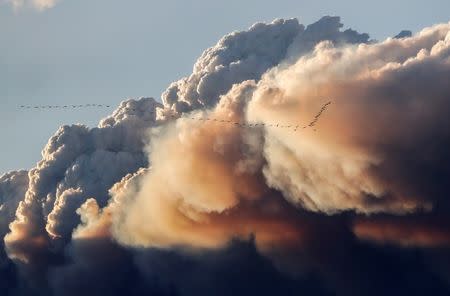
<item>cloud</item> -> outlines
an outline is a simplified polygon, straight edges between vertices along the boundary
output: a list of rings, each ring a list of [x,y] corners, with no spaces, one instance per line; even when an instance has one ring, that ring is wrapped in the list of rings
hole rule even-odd
[[[250,131],[217,123],[201,124],[181,118],[153,134],[149,155],[151,168],[141,180],[139,189],[131,191],[129,201],[115,213],[117,217],[112,224],[113,234],[120,242],[134,246],[161,247],[182,245],[189,247],[221,247],[234,237],[246,237],[252,233],[256,235],[256,243],[264,248],[266,244],[282,243],[293,244],[301,243],[304,229],[295,222],[291,221],[277,199],[286,199],[290,206],[329,215],[345,211],[368,214],[378,213],[408,214],[417,211],[429,211],[446,197],[449,157],[446,147],[450,138],[450,123],[447,116],[449,87],[443,78],[450,74],[449,53],[449,24],[444,24],[423,31],[413,37],[404,39],[389,39],[383,42],[353,46],[320,42],[310,54],[302,56],[293,64],[276,67],[264,74],[259,82],[249,81],[234,85],[205,116],[260,124],[261,128]],[[328,99],[334,102],[316,124],[319,132],[307,127],[296,132],[268,127],[261,124],[276,121],[283,125],[308,123]],[[418,78],[433,90],[417,87]],[[283,196],[272,193],[273,189],[281,192]],[[198,116],[195,111],[186,116]],[[430,153],[423,157],[424,148]]]
[[[7,4],[8,3],[12,5],[14,9],[19,9],[27,7],[31,7],[37,10],[41,11],[52,8],[53,7],[60,1],[58,0],[7,0]]]
[[[79,295],[117,294],[198,295],[230,295],[266,294],[349,295],[424,295],[432,288],[436,295],[448,295],[450,267],[431,262],[425,268],[422,258],[447,257],[448,196],[450,123],[446,111],[450,109],[448,78],[450,73],[450,23],[427,28],[414,35],[377,42],[351,29],[343,30],[338,17],[325,17],[306,28],[294,19],[254,25],[246,31],[230,33],[201,55],[191,75],[171,84],[162,96],[163,105],[150,98],[125,101],[95,129],[80,125],[62,126],[48,142],[42,153],[43,159],[28,172],[12,172],[0,178],[0,211],[7,213],[1,223],[5,245],[0,275],[13,283],[10,294]],[[326,110],[319,111],[329,101]]]
[[[57,132],[48,142],[42,153],[43,158],[34,169],[29,170],[29,183],[24,198],[18,205],[15,219],[10,226],[11,231],[5,238],[6,247],[11,258],[15,258],[25,261],[42,260],[47,249],[53,244],[53,248],[63,247],[70,239],[72,231],[79,223],[79,217],[76,213],[77,208],[90,197],[95,196],[98,203],[102,206],[106,205],[108,198],[108,189],[125,175],[147,165],[143,150],[144,144],[144,131],[156,122],[155,108],[160,105],[152,99],[143,98],[136,101],[132,100],[124,101],[113,114],[100,122],[99,127],[91,129],[81,125],[63,126]]]
[[[412,36],[412,32],[408,30],[403,30],[400,32],[395,36],[393,37],[396,38],[397,38],[397,39],[410,37]]]
[[[449,122],[445,111],[450,105],[447,95],[450,90],[442,78],[450,73],[449,56],[449,25],[445,24],[425,30],[410,38],[400,39],[391,39],[375,44],[337,47],[328,42],[320,43],[311,55],[301,57],[291,66],[273,69],[264,75],[259,83],[247,109],[251,122],[262,123],[272,120],[285,124],[298,124],[304,127],[326,101],[332,102],[316,126],[317,132],[312,129],[305,129],[293,134],[289,130],[267,129],[264,152],[267,162],[263,172],[270,186],[281,191],[293,203],[310,210],[329,214],[349,210],[365,213],[381,212],[403,214],[418,210],[428,210],[439,200],[445,198],[447,190],[444,180],[450,175],[447,164],[450,160],[445,148],[450,138]],[[418,81],[427,88],[418,87]]]
[[[183,112],[202,107],[213,107],[218,101],[220,96],[228,92],[233,84],[248,80],[259,80],[263,73],[282,62],[288,57],[296,57],[311,50],[317,43],[323,40],[331,40],[336,42],[349,43],[368,42],[368,34],[360,34],[350,29],[340,32],[341,25],[339,17],[324,17],[317,22],[306,27],[298,23],[298,19],[278,19],[268,24],[262,23],[256,23],[246,31],[234,32],[225,36],[214,46],[205,50],[195,64],[191,75],[171,84],[162,95],[164,105],[179,112]]]
[[[450,235],[448,219],[424,217],[404,218],[394,217],[381,218],[363,219],[358,219],[353,226],[353,230],[356,236],[361,239],[381,244],[391,244],[406,247],[441,248],[450,246]]]
[[[15,211],[20,201],[24,199],[26,190],[27,190],[29,180],[28,177],[28,172],[24,170],[19,171],[13,171],[0,176],[0,236],[3,237],[9,231],[8,227],[9,223],[13,220],[15,215]],[[1,244],[4,242],[2,240]]]

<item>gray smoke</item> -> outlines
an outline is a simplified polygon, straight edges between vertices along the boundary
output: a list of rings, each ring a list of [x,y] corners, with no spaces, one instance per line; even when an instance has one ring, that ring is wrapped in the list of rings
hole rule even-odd
[[[395,243],[403,231],[410,231],[419,238],[404,238],[397,244],[417,243],[419,247],[447,244],[445,228],[423,240],[422,231],[435,227],[435,222],[414,231],[417,223],[408,223],[392,232],[385,231],[387,223],[382,219],[372,221],[366,214],[414,215],[417,210],[444,218],[450,209],[447,197],[449,125],[445,112],[449,106],[449,24],[436,25],[412,36],[405,33],[378,43],[351,29],[342,31],[339,17],[325,17],[306,27],[294,19],[255,24],[246,31],[231,33],[203,53],[196,63],[191,75],[171,84],[162,95],[163,105],[150,98],[124,101],[112,115],[104,119],[94,128],[78,125],[62,126],[50,140],[42,152],[43,159],[29,171],[12,172],[0,177],[0,232],[5,244],[0,271],[0,287],[11,285],[6,293],[43,295],[154,294],[207,295],[214,286],[221,287],[220,295],[254,293],[263,295],[303,291],[311,295],[322,283],[303,281],[309,273],[317,275],[333,290],[347,296],[352,291],[358,295],[390,294],[377,279],[410,294],[415,289],[405,290],[405,281],[389,282],[391,277],[373,270],[374,262],[398,274],[404,270],[387,255],[371,253],[372,249],[358,240]],[[231,123],[244,122],[255,127],[251,130],[219,122],[191,121],[188,117],[223,118]],[[284,126],[314,122],[313,128],[292,133],[292,129],[272,128],[266,122],[277,122]],[[273,264],[284,271],[287,265],[300,280],[279,272]],[[323,104],[330,100],[334,103],[313,122]],[[236,266],[243,266],[247,278],[236,277]],[[427,287],[440,284],[424,278]],[[368,218],[354,223],[353,218]]]
[[[367,42],[370,37],[366,34],[360,34],[350,29],[341,32],[342,25],[339,17],[324,17],[317,22],[306,27],[298,23],[298,19],[290,19],[286,20],[278,19],[269,24],[261,23],[254,24],[248,31],[234,32],[225,36],[214,46],[206,50],[196,62],[191,75],[171,84],[163,94],[162,99],[166,107],[179,112],[184,112],[203,107],[213,107],[218,101],[220,96],[228,92],[232,85],[247,80],[259,80],[262,74],[288,57],[294,58],[308,52],[318,43],[323,40],[330,40],[337,43],[356,43]]]
[[[81,125],[62,126],[49,141],[42,152],[43,158],[29,173],[29,182],[25,188],[25,196],[18,206],[15,219],[10,226],[11,231],[5,238],[7,249],[10,257],[26,261],[33,260],[32,255],[38,249],[54,248],[65,242],[69,241],[73,230],[80,221],[76,211],[88,198],[94,196],[100,205],[106,205],[108,198],[108,189],[125,175],[147,165],[143,149],[146,140],[144,136],[145,130],[156,123],[156,106],[162,106],[152,99],[143,98],[136,101],[130,100],[123,102],[113,114],[101,121],[98,127],[91,129]],[[52,246],[52,241],[59,241],[56,245]]]

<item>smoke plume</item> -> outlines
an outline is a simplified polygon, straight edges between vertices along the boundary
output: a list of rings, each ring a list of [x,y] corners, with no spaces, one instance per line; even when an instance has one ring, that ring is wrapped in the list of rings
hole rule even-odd
[[[62,126],[49,141],[42,153],[43,159],[31,170],[6,173],[0,179],[0,233],[4,239],[1,252],[0,283],[10,295],[96,295],[106,293],[113,295],[225,295],[272,294],[341,295],[422,295],[428,293],[445,296],[450,290],[449,214],[448,189],[450,174],[450,120],[447,113],[450,108],[450,24],[439,24],[414,34],[408,31],[379,42],[351,29],[343,30],[339,17],[326,17],[306,27],[294,19],[255,24],[246,31],[231,33],[203,53],[196,63],[192,74],[171,84],[162,95],[162,105],[152,98],[125,101],[95,129],[80,125]]]

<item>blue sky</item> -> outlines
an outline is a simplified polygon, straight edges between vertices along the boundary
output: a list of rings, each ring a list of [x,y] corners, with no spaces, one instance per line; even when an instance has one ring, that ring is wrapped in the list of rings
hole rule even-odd
[[[99,103],[115,105],[125,98],[131,97],[150,96],[158,98],[170,82],[189,74],[196,59],[204,49],[214,44],[221,36],[234,30],[243,30],[258,21],[270,21],[276,18],[297,17],[301,23],[308,24],[325,15],[340,15],[345,26],[370,34],[372,38],[380,39],[397,34],[402,29],[417,30],[436,23],[449,21],[450,0],[420,1],[303,1],[299,0],[257,1],[188,1],[177,0],[155,1],[132,0],[128,1],[108,0],[59,0],[54,7],[42,11],[26,5],[21,8],[14,8],[7,0],[0,0],[0,133],[1,139],[0,174],[9,170],[32,167],[40,158],[40,152],[51,135],[63,124],[81,123],[94,126],[113,109],[93,109],[73,111],[20,111],[17,105],[28,104],[46,105]]]

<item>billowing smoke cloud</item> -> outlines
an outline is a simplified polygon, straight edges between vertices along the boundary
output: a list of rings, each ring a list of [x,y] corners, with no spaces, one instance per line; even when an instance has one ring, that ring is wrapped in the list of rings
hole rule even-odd
[[[195,124],[182,118],[172,125],[164,128],[154,139],[150,151],[151,169],[141,182],[141,189],[130,194],[134,197],[118,212],[117,222],[113,227],[119,240],[132,245],[147,246],[187,245],[206,246],[222,245],[234,237],[247,236],[252,233],[265,238],[279,239],[280,230],[275,227],[271,229],[260,220],[265,221],[264,209],[255,210],[271,189],[279,190],[292,205],[309,210],[329,214],[351,210],[362,213],[386,213],[405,214],[420,210],[429,212],[436,202],[446,197],[447,185],[443,178],[450,176],[448,165],[450,159],[446,147],[450,138],[449,121],[447,114],[449,88],[445,79],[450,72],[449,57],[448,24],[426,30],[408,39],[389,39],[378,44],[351,46],[334,46],[328,41],[318,44],[311,54],[300,58],[292,65],[273,68],[257,83],[249,81],[234,86],[206,116],[212,118],[222,118],[240,122],[246,119],[260,125],[273,121],[304,126],[315,114],[324,100],[332,100],[333,104],[318,124],[318,132],[308,127],[297,132],[267,127],[250,131],[218,124]],[[296,239],[300,235],[296,228],[289,225],[282,213],[276,223],[267,217],[271,224],[281,223],[279,227]],[[241,211],[249,202],[257,213],[246,219],[247,210]],[[417,86],[418,77],[433,90]],[[425,158],[423,148],[432,151]]]
[[[267,73],[260,82],[248,107],[249,119],[255,122],[266,122],[274,118],[285,123],[306,122],[325,100],[331,100],[333,104],[320,119],[316,132],[310,128],[293,135],[286,131],[269,129],[266,134],[265,154],[268,165],[263,169],[268,182],[272,187],[282,191],[289,200],[305,208],[330,214],[340,211],[353,210],[366,213],[379,212],[407,213],[418,209],[427,210],[437,201],[447,196],[447,186],[445,180],[450,174],[448,166],[450,159],[445,147],[449,145],[450,133],[447,112],[449,87],[444,77],[450,74],[449,61],[449,25],[444,25],[424,30],[413,37],[400,40],[392,38],[378,44],[336,47],[328,42],[320,43],[311,55],[302,57],[293,65],[282,69],[276,68]]]
[[[88,198],[94,196],[99,204],[105,206],[108,199],[108,189],[128,173],[133,172],[147,164],[142,148],[145,143],[144,131],[156,122],[154,110],[159,104],[152,99],[143,98],[137,101],[126,101],[109,117],[101,121],[98,128],[90,129],[82,125],[62,126],[49,141],[42,153],[43,159],[29,173],[29,181],[24,198],[17,207],[16,218],[10,226],[11,231],[5,238],[6,245],[11,258],[18,258],[24,261],[34,260],[33,255],[35,251],[48,249],[54,240],[65,242],[70,240],[72,230],[79,224],[79,217],[75,212]],[[37,256],[42,259],[42,254],[38,251]]]
[[[349,29],[343,31],[338,17],[326,17],[306,28],[294,19],[254,25],[248,30],[227,35],[200,57],[191,75],[171,84],[162,96],[163,104],[147,98],[124,101],[114,113],[92,129],[79,125],[61,127],[43,150],[43,160],[28,172],[11,172],[0,178],[0,210],[6,213],[0,225],[5,244],[4,264],[0,268],[0,277],[9,278],[9,294],[64,295],[96,295],[104,293],[115,295],[211,295],[277,294],[338,295],[424,295],[432,288],[435,295],[447,295],[450,289],[449,247],[448,231],[450,206],[447,185],[450,178],[450,120],[446,113],[450,108],[450,24],[436,25],[413,35],[405,32],[381,42],[370,41],[369,36]],[[236,276],[238,268],[245,276]]]
[[[340,32],[341,25],[339,17],[324,17],[320,21],[306,27],[298,23],[297,19],[284,20],[278,19],[269,24],[259,23],[252,26],[248,31],[234,32],[224,37],[213,47],[206,50],[197,61],[191,75],[171,84],[162,96],[165,106],[180,112],[203,107],[211,107],[218,102],[220,96],[228,92],[234,84],[247,80],[259,80],[262,74],[288,57],[295,57],[309,51],[319,42],[325,40],[330,40],[340,43],[356,43],[367,42],[369,37],[367,34],[360,34],[350,29]]]

